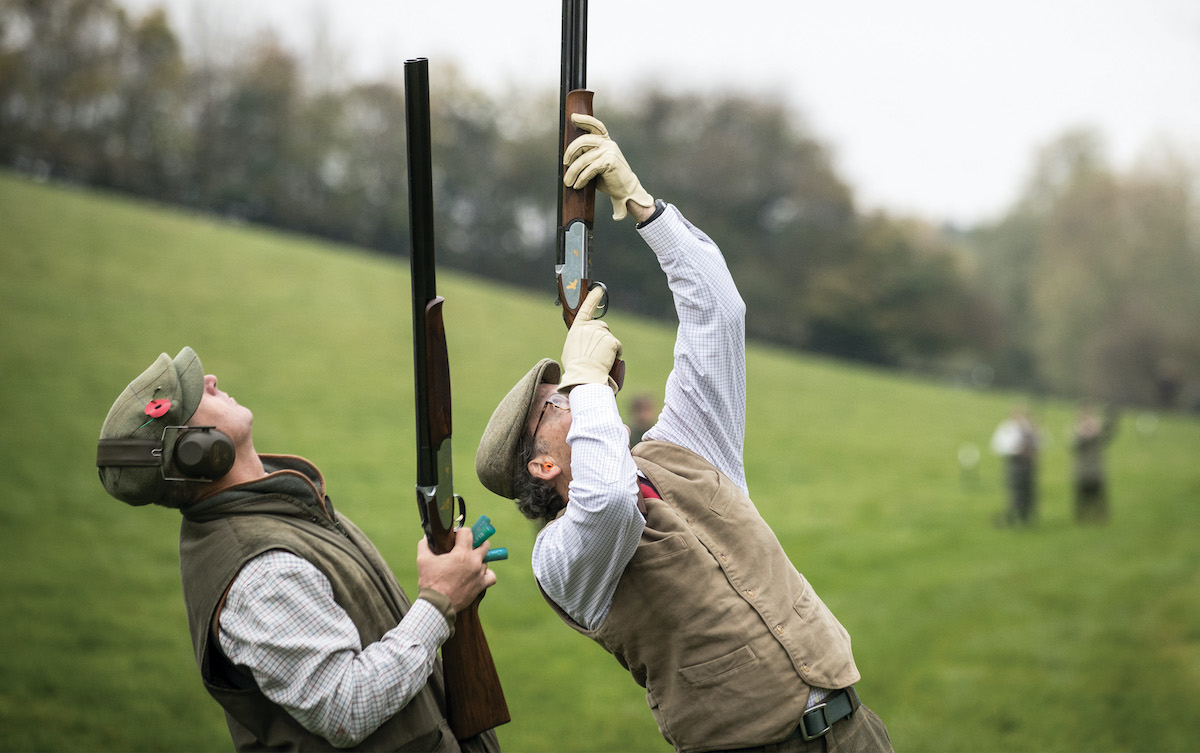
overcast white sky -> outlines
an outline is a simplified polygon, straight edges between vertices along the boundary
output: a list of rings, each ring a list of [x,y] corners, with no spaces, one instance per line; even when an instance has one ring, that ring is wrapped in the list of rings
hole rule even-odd
[[[876,207],[966,224],[991,218],[1007,209],[1020,192],[1038,147],[1076,126],[1093,126],[1105,137],[1112,160],[1122,170],[1164,136],[1200,154],[1200,3],[1195,0],[781,0],[592,0],[589,7],[588,86],[597,92],[597,113],[602,116],[603,98],[633,91],[650,78],[678,89],[720,88],[779,93],[806,120],[814,135],[832,150],[839,174],[851,184],[863,208]],[[488,86],[526,85],[556,91],[559,82],[560,0],[460,0],[118,0],[136,13],[157,4],[167,7],[175,27],[187,35],[198,17],[242,37],[269,25],[297,53],[311,48],[319,27],[355,72],[369,77],[402,70],[403,60],[424,55],[433,65],[457,63],[469,81]]]

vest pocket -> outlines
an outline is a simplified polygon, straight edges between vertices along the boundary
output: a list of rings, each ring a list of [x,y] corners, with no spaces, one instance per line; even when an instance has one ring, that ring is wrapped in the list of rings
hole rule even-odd
[[[810,685],[833,689],[844,687],[858,680],[859,676],[853,659],[849,634],[810,586],[806,584],[800,597],[792,607],[800,619],[794,629],[785,629],[781,639],[800,671],[802,678]]]
[[[733,498],[733,494],[728,487],[732,486],[718,473],[713,473],[715,480],[713,487],[713,493],[707,503],[707,507],[715,514],[720,517],[724,518],[728,512]]]
[[[663,737],[669,741],[675,740],[666,724],[666,717],[661,710],[658,700],[652,692],[647,689],[646,700],[648,705],[659,730]]]
[[[679,668],[680,674],[690,685],[701,686],[714,683],[722,679],[725,674],[744,668],[757,662],[758,658],[752,649],[748,646],[743,646],[728,654],[699,664]]]
[[[830,611],[811,586],[806,585],[801,595],[793,605],[793,609],[800,618],[800,629],[806,637],[814,643],[849,650],[848,634]]]
[[[687,550],[689,546],[683,535],[677,532],[663,533],[647,528],[643,530],[642,539],[635,552],[633,560],[642,563],[648,562],[670,556]]]

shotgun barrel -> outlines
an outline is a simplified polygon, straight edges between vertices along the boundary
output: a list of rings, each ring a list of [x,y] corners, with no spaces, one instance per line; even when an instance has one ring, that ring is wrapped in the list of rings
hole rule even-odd
[[[465,502],[453,491],[451,397],[447,342],[442,314],[444,299],[436,294],[431,139],[427,58],[405,61],[405,91],[408,149],[414,366],[417,437],[417,499],[422,524],[432,552],[443,555],[455,546],[456,506],[460,520],[465,517]],[[457,614],[454,633],[441,647],[445,682],[447,720],[456,738],[462,741],[511,720],[494,663],[477,612],[485,591],[467,608]]]
[[[563,0],[560,89],[560,118],[558,158],[558,227],[555,272],[560,306],[565,325],[571,326],[591,287],[604,284],[594,280],[592,270],[593,232],[595,216],[595,180],[580,189],[564,186],[565,165],[561,161],[568,145],[585,132],[577,127],[570,118],[574,114],[593,115],[593,92],[586,89],[587,47],[587,0]],[[610,373],[619,388],[623,384],[625,363],[618,358]],[[607,313],[608,295],[605,287],[605,296],[593,315],[598,318]]]

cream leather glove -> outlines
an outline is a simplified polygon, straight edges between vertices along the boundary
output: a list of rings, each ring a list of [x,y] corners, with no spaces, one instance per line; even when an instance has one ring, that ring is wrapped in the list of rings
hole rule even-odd
[[[622,220],[627,214],[626,202],[631,199],[637,204],[648,208],[654,206],[654,199],[642,186],[615,142],[610,137],[602,122],[592,116],[576,113],[571,116],[574,123],[587,133],[574,139],[568,147],[562,161],[567,168],[564,173],[564,185],[576,189],[582,189],[592,178],[597,178],[597,189],[610,196],[613,207],[613,220]]]
[[[603,288],[597,287],[591,290],[577,314],[565,340],[562,356],[563,371],[558,390],[565,394],[573,387],[582,384],[608,384],[616,395],[619,387],[608,374],[622,351],[622,345],[610,331],[606,322],[592,318],[605,293]]]

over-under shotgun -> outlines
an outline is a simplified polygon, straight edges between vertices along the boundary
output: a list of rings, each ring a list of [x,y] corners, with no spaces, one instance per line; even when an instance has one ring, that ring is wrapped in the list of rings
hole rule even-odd
[[[442,313],[444,299],[436,294],[430,113],[429,108],[428,59],[420,58],[404,63],[410,212],[414,366],[417,427],[417,498],[422,524],[432,552],[440,554],[450,551],[455,543],[456,518],[460,526],[465,516],[465,501],[453,491],[451,397],[447,344]],[[448,723],[457,739],[466,739],[511,720],[494,663],[477,612],[483,592],[471,606],[457,614],[454,632],[442,647]]]

